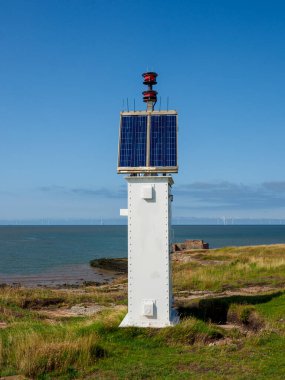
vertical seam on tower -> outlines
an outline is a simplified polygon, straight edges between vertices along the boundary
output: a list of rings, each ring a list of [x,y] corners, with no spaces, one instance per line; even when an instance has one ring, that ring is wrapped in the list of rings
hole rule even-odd
[[[150,165],[150,134],[151,120],[151,116],[149,113],[147,116],[147,132],[146,149],[146,166],[149,167]]]

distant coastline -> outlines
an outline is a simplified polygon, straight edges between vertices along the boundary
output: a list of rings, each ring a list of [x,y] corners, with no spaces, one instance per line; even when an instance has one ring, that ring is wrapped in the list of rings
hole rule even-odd
[[[0,219],[0,226],[127,226],[126,220],[122,218],[107,218],[103,219],[99,218],[82,219],[76,218],[65,219],[57,218],[25,219]],[[262,226],[271,225],[285,225],[285,218],[241,218],[229,216],[224,216],[222,217],[172,217],[172,224],[175,226],[201,226],[206,225],[210,226],[225,225],[233,225],[237,226],[252,225]]]

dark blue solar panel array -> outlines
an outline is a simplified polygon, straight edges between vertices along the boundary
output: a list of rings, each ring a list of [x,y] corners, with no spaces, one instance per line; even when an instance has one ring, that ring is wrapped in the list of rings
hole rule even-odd
[[[147,126],[147,116],[122,116],[121,128],[120,143],[119,166],[122,167],[137,167],[146,166],[146,148]]]
[[[119,167],[131,168],[140,167],[177,167],[177,119],[176,115],[151,115],[149,159],[150,159],[149,166],[146,161],[147,151],[147,116],[131,115],[123,115],[121,123],[120,148],[119,155]]]
[[[176,115],[152,115],[151,119],[150,142],[150,167],[170,167],[177,166],[177,130]]]

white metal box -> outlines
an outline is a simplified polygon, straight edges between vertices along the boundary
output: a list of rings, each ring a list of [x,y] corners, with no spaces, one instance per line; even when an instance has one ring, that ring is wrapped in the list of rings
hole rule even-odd
[[[171,264],[169,255],[171,216],[171,187],[173,181],[171,176],[130,176],[126,178],[128,185],[128,313],[120,326],[161,327],[172,325],[178,322],[178,318],[172,308]]]

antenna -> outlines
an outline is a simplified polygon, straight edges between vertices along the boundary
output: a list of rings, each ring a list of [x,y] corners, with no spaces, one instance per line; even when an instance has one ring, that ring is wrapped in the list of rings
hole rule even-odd
[[[127,110],[129,113],[129,108],[128,97],[127,100]]]
[[[134,97],[134,99],[134,112],[136,108],[135,99]]]
[[[169,108],[169,97],[167,95],[167,112]]]

